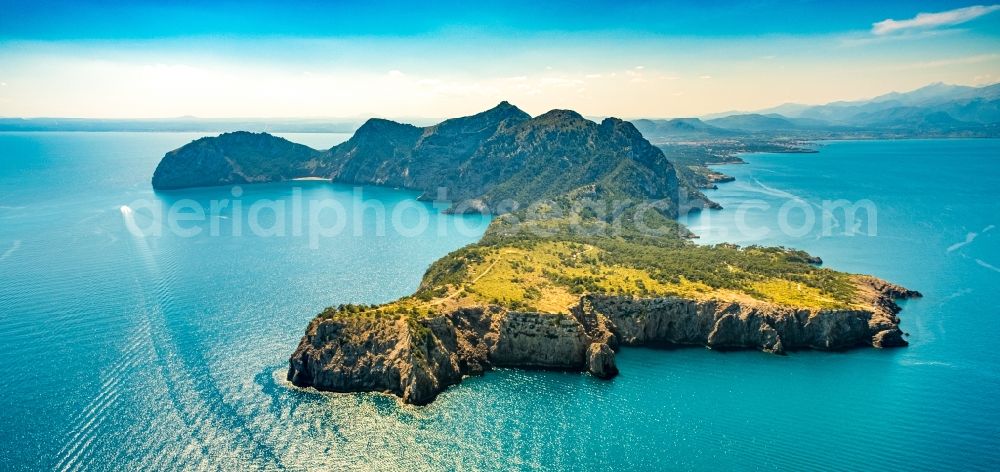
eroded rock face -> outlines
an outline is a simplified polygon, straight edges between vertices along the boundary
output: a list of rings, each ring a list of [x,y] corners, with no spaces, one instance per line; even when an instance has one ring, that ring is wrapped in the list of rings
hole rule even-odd
[[[858,277],[860,301],[871,305],[871,309],[835,310],[799,309],[760,303],[740,303],[711,300],[698,301],[674,297],[636,298],[626,296],[586,295],[566,314],[517,312],[494,306],[462,309],[417,321],[364,318],[314,319],[289,362],[288,380],[297,385],[338,392],[378,391],[396,394],[406,403],[427,404],[448,386],[458,383],[466,375],[479,374],[498,366],[587,371],[599,379],[616,376],[615,350],[620,346],[659,345],[699,345],[717,349],[757,349],[778,354],[797,349],[838,350],[861,346],[886,347],[905,346],[894,299],[920,296],[916,293],[871,277]]]
[[[618,374],[618,370],[616,366],[614,351],[605,343],[591,343],[587,350],[587,371],[596,377],[604,379],[610,379]]]
[[[761,304],[743,304],[711,300],[701,302],[673,297],[641,299],[626,297],[589,296],[583,297],[576,311],[606,317],[613,328],[613,336],[625,345],[702,345],[719,349],[758,349],[782,354],[785,350],[802,349],[832,350],[872,344],[871,320],[874,312],[858,310],[819,310],[797,309]]]
[[[493,341],[489,353],[489,362],[497,366],[529,367],[579,370],[585,363],[586,353],[590,340],[580,323],[574,317],[556,314],[510,312],[496,318],[490,332],[485,335]]]
[[[580,323],[570,315],[508,311],[497,307],[465,309],[416,321],[416,327],[406,320],[360,318],[356,319],[313,320],[291,359],[287,378],[292,384],[337,392],[377,391],[393,393],[408,403],[423,404],[430,402],[446,387],[459,382],[463,376],[481,373],[493,367],[504,366],[572,370],[585,370],[587,365],[587,350],[592,341]]]

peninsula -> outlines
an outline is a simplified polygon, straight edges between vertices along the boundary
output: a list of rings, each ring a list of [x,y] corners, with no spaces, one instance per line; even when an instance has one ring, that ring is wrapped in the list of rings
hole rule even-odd
[[[906,345],[895,300],[920,294],[870,276],[847,274],[816,266],[817,258],[793,249],[694,244],[675,218],[686,212],[718,207],[697,190],[705,182],[693,182],[629,122],[611,118],[596,123],[568,110],[554,110],[534,118],[505,101],[491,110],[422,128],[380,119],[369,120],[346,142],[322,152],[266,134],[239,132],[197,140],[164,156],[152,179],[157,189],[279,181],[310,177],[349,183],[384,185],[415,189],[432,199],[443,190],[453,202],[452,211],[491,212],[495,217],[481,241],[446,255],[428,269],[416,294],[375,306],[346,304],[328,308],[311,321],[290,360],[287,378],[296,385],[337,392],[378,391],[393,393],[407,403],[425,404],[467,375],[479,374],[498,366],[586,371],[602,379],[616,376],[615,351],[627,345],[694,345],[720,349],[757,349],[778,354],[797,349],[838,350],[862,346],[889,347]]]

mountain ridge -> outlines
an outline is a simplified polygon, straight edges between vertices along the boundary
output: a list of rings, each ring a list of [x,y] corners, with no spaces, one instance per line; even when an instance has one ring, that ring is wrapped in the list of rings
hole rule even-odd
[[[1000,83],[979,87],[951,85],[938,82],[907,92],[892,92],[864,100],[838,101],[820,105],[809,105],[789,103],[753,112],[728,112],[702,116],[704,123],[724,129],[749,134],[790,134],[805,138],[865,137],[994,137],[1000,135]]]
[[[637,199],[664,199],[670,202],[667,214],[677,216],[682,193],[706,207],[713,205],[693,187],[679,179],[671,162],[630,123],[613,117],[596,123],[571,110],[552,110],[534,118],[505,100],[493,108],[473,115],[450,119],[422,128],[381,118],[369,119],[345,142],[321,152],[267,134],[227,133],[214,138],[203,138],[166,154],[154,173],[152,186],[160,191],[195,186],[236,184],[287,180],[305,176],[327,178],[345,183],[383,185],[422,191],[422,198],[436,198],[442,188],[460,211],[501,211],[547,199],[558,199],[590,185],[600,195]]]

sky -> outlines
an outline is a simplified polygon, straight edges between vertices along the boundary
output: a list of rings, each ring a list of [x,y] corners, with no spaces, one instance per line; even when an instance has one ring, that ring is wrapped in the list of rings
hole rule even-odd
[[[790,102],[812,104],[871,97],[892,91],[908,91],[933,82],[984,86],[1000,81],[1000,3],[954,2],[760,0],[745,2],[554,1],[452,2],[328,2],[60,1],[0,2],[0,117],[156,118],[161,117],[441,117],[469,115],[506,100],[535,115],[554,108],[574,109],[587,116],[652,117],[695,116],[733,110],[756,110]]]

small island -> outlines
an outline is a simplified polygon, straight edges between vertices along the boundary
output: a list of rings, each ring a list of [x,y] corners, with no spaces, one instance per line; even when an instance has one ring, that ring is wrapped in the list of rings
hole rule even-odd
[[[627,345],[688,345],[724,349],[757,349],[778,354],[799,349],[839,350],[862,346],[879,347],[906,346],[895,301],[920,294],[871,276],[847,274],[816,266],[819,259],[801,251],[783,248],[696,245],[675,218],[687,212],[719,207],[698,191],[721,178],[700,171],[696,162],[679,169],[630,123],[610,117],[597,124],[570,110],[554,110],[534,118],[505,101],[489,111],[423,128],[381,119],[370,119],[346,142],[322,152],[263,133],[238,132],[200,139],[165,155],[152,178],[155,189],[165,189],[316,178],[348,183],[383,185],[419,190],[428,199],[444,188],[456,212],[489,212],[496,216],[481,241],[446,255],[428,269],[417,293],[389,303],[372,306],[347,304],[325,309],[311,323],[289,362],[287,377],[294,385],[339,392],[375,391],[396,394],[406,403],[425,404],[467,375],[481,374],[497,366],[585,371],[603,379],[616,376],[615,352]]]

